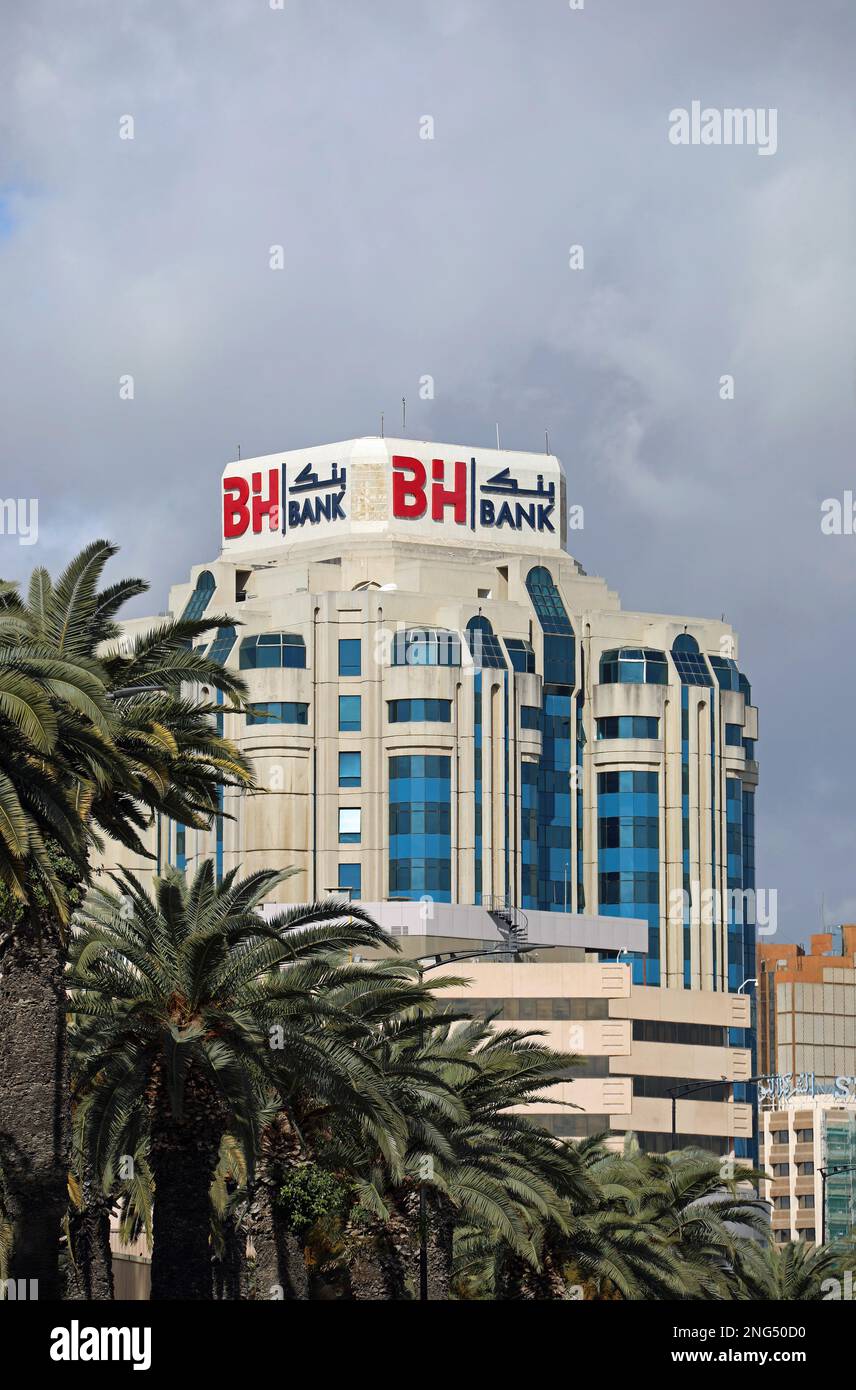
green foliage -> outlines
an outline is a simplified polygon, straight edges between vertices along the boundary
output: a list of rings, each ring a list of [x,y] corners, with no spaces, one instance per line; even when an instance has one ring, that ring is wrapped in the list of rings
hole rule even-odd
[[[279,1204],[288,1227],[296,1233],[302,1235],[323,1218],[342,1216],[350,1203],[354,1184],[312,1162],[293,1170],[279,1189]]]
[[[218,812],[218,787],[253,785],[247,761],[215,729],[216,706],[187,698],[182,691],[187,682],[204,684],[222,692],[237,709],[245,692],[244,680],[192,646],[195,640],[224,620],[215,615],[198,622],[164,621],[123,648],[116,616],[126,601],[147,591],[142,580],[128,579],[100,589],[103,570],[118,548],[100,539],[86,547],[54,582],[44,569],[34,570],[25,600],[14,585],[0,581],[0,879],[8,899],[0,905],[3,923],[15,925],[8,901],[40,907],[46,902],[62,924],[76,904],[69,902],[69,886],[87,878],[89,853],[103,834],[150,858],[141,836],[157,811],[189,826],[206,827]],[[53,842],[74,866],[71,875],[58,874],[49,849]]]

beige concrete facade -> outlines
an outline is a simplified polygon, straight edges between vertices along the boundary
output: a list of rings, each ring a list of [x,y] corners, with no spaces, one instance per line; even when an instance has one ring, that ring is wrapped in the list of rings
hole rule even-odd
[[[751,1075],[750,1049],[728,1046],[729,1030],[750,1027],[750,1000],[744,995],[696,991],[692,993],[633,985],[629,966],[589,957],[561,964],[546,960],[505,963],[465,962],[459,968],[471,983],[465,993],[455,989],[440,991],[441,997],[458,1000],[477,1014],[497,1013],[496,1025],[539,1031],[555,1049],[580,1055],[581,1062],[573,1078],[551,1091],[534,1110],[559,1135],[574,1137],[607,1130],[611,1147],[619,1147],[628,1131],[636,1133],[645,1149],[664,1151],[671,1147],[671,1088],[706,1081],[740,1083]],[[732,1088],[716,1086],[711,1092],[677,1100],[678,1146],[694,1143],[720,1153],[732,1152],[735,1139],[752,1140],[752,1105],[733,1101]]]

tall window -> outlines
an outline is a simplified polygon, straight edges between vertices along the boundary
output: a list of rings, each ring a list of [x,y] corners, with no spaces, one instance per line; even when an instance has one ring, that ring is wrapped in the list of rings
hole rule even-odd
[[[568,690],[575,685],[575,646],[573,629],[557,586],[548,570],[543,567],[535,567],[527,575],[526,585],[544,636],[544,684],[558,686]]]
[[[224,665],[234,646],[237,636],[237,632],[234,626],[229,625],[219,627],[208,654],[210,659]]]
[[[467,641],[474,664],[478,669],[491,668],[506,669],[506,662],[499,642],[488,619],[482,616],[477,616],[470,619],[467,625]]]
[[[204,614],[215,591],[216,585],[214,577],[210,571],[204,570],[198,576],[194,590],[187,602],[181,616],[182,620],[197,620]]]
[[[357,808],[340,808],[338,814],[338,835],[339,843],[351,843],[358,844],[361,840],[361,810]]]
[[[338,647],[339,661],[339,676],[344,677],[359,677],[361,673],[361,639],[349,639],[339,639]]]
[[[340,892],[347,892],[352,900],[361,898],[361,864],[353,863],[340,863],[338,870],[338,888]]]
[[[642,918],[648,921],[648,955],[630,955],[635,983],[655,985],[660,983],[659,834],[659,778],[656,772],[627,770],[598,773],[598,881],[600,912],[605,915]]]
[[[339,731],[353,732],[361,730],[361,697],[357,695],[341,695],[339,699]]]
[[[338,782],[340,787],[361,787],[361,752],[344,751],[338,754]]]
[[[451,902],[451,760],[449,756],[434,755],[390,757],[389,765],[389,896],[416,900],[425,896],[441,902]]]

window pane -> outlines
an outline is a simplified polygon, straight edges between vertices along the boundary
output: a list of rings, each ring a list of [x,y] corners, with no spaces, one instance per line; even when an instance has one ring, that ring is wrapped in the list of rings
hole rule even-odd
[[[361,639],[340,639],[338,644],[339,654],[339,675],[346,677],[361,676]]]
[[[339,786],[348,786],[359,787],[361,783],[361,752],[339,752]]]
[[[338,820],[339,828],[339,842],[344,843],[359,843],[361,830],[361,810],[357,808],[340,808]]]
[[[339,730],[344,731],[359,731],[361,727],[361,697],[355,695],[339,696]]]

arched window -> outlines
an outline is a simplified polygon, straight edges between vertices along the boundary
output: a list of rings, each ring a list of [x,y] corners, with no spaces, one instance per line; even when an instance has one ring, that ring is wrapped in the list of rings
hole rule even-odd
[[[506,669],[506,662],[499,642],[488,619],[480,615],[470,619],[467,624],[467,641],[475,666],[479,669],[489,668],[498,669]]]
[[[543,566],[533,568],[528,574],[525,582],[544,636],[544,684],[570,689],[575,685],[575,643],[573,629],[558,589],[549,571]]]
[[[710,670],[704,657],[701,653],[696,639],[686,632],[678,635],[674,641],[671,654],[682,684],[700,686],[712,686]]]
[[[213,575],[210,571],[204,570],[198,575],[195,588],[188,601],[181,616],[181,620],[197,620],[204,614],[216,588],[216,583]]]
[[[542,629],[545,633],[558,634],[573,634],[573,630],[557,587],[549,571],[543,567],[536,567],[531,570],[527,576],[526,584]]]

